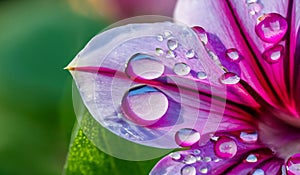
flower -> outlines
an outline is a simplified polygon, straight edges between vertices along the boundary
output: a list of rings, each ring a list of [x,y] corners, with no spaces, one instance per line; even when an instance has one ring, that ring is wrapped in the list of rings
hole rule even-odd
[[[71,70],[85,104],[94,118],[117,135],[140,144],[161,148],[169,148],[184,147],[184,150],[173,152],[160,160],[150,173],[154,175],[167,174],[167,175],[226,174],[300,174],[300,75],[299,69],[300,53],[299,49],[300,39],[299,29],[300,19],[300,1],[234,0],[223,1],[179,0],[175,12],[175,18],[179,23],[164,22],[149,24],[132,24],[112,29],[97,36],[82,50],[67,68]],[[191,27],[180,24],[182,22]]]

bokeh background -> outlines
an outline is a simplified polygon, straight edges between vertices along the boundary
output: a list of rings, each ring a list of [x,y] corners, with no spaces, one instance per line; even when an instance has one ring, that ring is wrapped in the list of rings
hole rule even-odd
[[[176,0],[154,0],[149,2],[144,0],[0,0],[0,175],[27,175],[57,175],[62,173],[67,153],[72,130],[76,119],[72,104],[72,79],[68,72],[63,69],[91,38],[110,24],[120,19],[136,15],[149,14],[171,15]]]

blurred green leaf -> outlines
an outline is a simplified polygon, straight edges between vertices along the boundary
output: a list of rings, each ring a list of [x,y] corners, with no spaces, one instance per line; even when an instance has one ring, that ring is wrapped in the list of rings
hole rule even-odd
[[[65,175],[97,175],[101,174],[122,175],[139,175],[148,174],[152,168],[159,159],[152,160],[148,161],[131,161],[121,160],[108,155],[97,148],[88,138],[84,133],[82,129],[80,129],[79,125],[76,125],[74,129],[68,156],[67,161],[65,167]],[[95,125],[99,125],[95,120],[91,118],[89,113],[87,111],[81,122],[86,126],[90,126],[84,129],[93,130],[85,132],[92,132],[95,136],[101,134]]]
[[[24,0],[20,1],[13,0],[11,1],[0,2],[0,56],[0,139],[0,175],[22,175],[26,174],[35,175],[59,175],[62,171],[68,149],[69,139],[75,119],[72,107],[71,92],[70,83],[72,78],[63,69],[67,64],[75,55],[88,41],[92,37],[100,31],[107,25],[103,20],[92,18],[79,14],[72,9],[68,0]]]

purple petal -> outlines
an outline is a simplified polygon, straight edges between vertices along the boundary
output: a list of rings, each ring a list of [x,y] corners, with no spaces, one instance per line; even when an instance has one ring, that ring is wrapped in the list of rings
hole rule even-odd
[[[248,93],[238,83],[228,87],[220,83],[220,78],[224,73],[222,69],[216,65],[198,39],[197,35],[187,27],[166,22],[151,24],[133,24],[112,29],[94,37],[69,65],[71,71],[84,102],[92,116],[102,125],[121,137],[144,145],[165,148],[173,148],[177,147],[174,139],[176,132],[183,128],[193,128],[203,135],[220,130],[233,131],[243,129],[251,129],[255,127],[248,112],[259,106]],[[195,73],[204,71],[207,75],[207,79],[199,79]],[[192,50],[195,58],[187,58],[186,54]],[[144,65],[130,62],[143,60],[144,57],[146,61]],[[202,137],[201,141],[206,142],[207,138]],[[127,68],[130,66],[138,66],[131,69]],[[174,56],[168,53],[174,51]],[[157,107],[164,108],[157,111]],[[146,63],[150,66],[143,67]],[[164,64],[164,70],[160,65]],[[158,72],[153,72],[153,68]],[[161,77],[157,78],[161,73]]]
[[[281,167],[283,163],[282,159],[273,158],[274,156],[272,152],[268,149],[263,147],[259,142],[246,143],[234,134],[224,133],[217,133],[212,138],[207,144],[202,146],[197,143],[188,150],[175,152],[168,155],[158,162],[149,174],[154,175],[162,175],[160,174],[169,175],[192,174],[196,175],[205,174],[247,174],[256,170],[260,169],[267,174],[273,172],[277,173]],[[232,140],[233,143],[227,142],[234,145],[223,145],[219,148],[227,153],[231,152],[235,155],[228,157],[224,157],[218,154],[218,146],[220,146],[219,142],[225,138],[228,140]],[[235,145],[238,152],[234,153],[233,151],[233,147],[231,147]]]
[[[215,95],[225,97],[226,92],[220,84],[213,76],[221,76],[222,72],[210,59],[198,40],[194,32],[185,26],[181,26],[166,22],[167,23],[147,24],[134,24],[116,28],[105,32],[95,37],[76,57],[69,66],[80,71],[72,71],[72,74],[78,87],[84,102],[92,116],[101,124],[109,129],[116,134],[129,140],[146,145],[165,148],[173,148],[177,146],[174,140],[174,136],[176,131],[182,128],[192,127],[199,116],[207,116],[207,111],[209,111],[211,101],[204,100],[200,102],[200,98],[198,93],[198,88],[203,90],[204,94],[212,91],[211,87],[207,85],[199,83],[194,83],[197,79],[191,74],[181,78],[174,73],[172,69],[176,62],[186,62],[194,72],[205,71],[208,75],[211,84],[216,86]],[[129,114],[121,108],[124,97],[129,90],[142,85],[147,85],[159,89],[159,93],[162,93],[168,96],[169,109],[157,124],[151,127],[145,127],[133,122],[137,120],[128,121],[125,115]],[[139,79],[130,79],[125,73],[126,65],[130,58],[137,53],[144,53],[151,55],[162,61],[166,68],[161,80],[135,81]],[[160,41],[159,36],[173,34],[172,38],[177,40],[180,45],[176,50],[177,58],[164,58],[169,55],[160,56],[156,54],[157,48],[162,49],[167,55],[168,46],[167,39]],[[186,59],[184,56],[186,49],[193,49],[202,58],[196,59]],[[200,105],[205,111],[199,112]],[[182,86],[187,87],[180,89],[176,86]],[[185,90],[186,88],[191,89],[191,91]],[[202,117],[203,121],[208,119]],[[207,83],[207,79],[202,81]],[[193,103],[193,105],[185,105]]]
[[[175,18],[180,22],[182,22],[190,26],[200,26],[210,33],[209,42],[216,53],[220,58],[224,66],[230,70],[240,74],[242,78],[259,93],[265,100],[271,104],[278,103],[287,102],[287,98],[286,89],[283,77],[282,68],[277,67],[280,63],[273,64],[271,65],[264,60],[261,55],[265,48],[271,44],[264,45],[257,36],[254,29],[255,27],[257,15],[255,17],[246,12],[248,12],[246,1],[232,1],[233,7],[229,6],[226,1],[211,1],[193,0],[191,1],[179,0],[175,10]],[[243,57],[238,64],[238,69],[231,66],[233,64],[226,64],[226,59],[225,57],[226,49],[236,48]],[[267,6],[261,11],[283,13],[283,17],[285,15],[287,4],[277,4],[278,1],[261,2]],[[244,35],[248,41],[253,48],[249,48],[245,40]],[[239,27],[236,22],[235,15],[240,24]],[[280,98],[276,97],[278,93],[282,94]],[[243,28],[244,36],[240,32]],[[281,7],[278,9],[274,8],[276,7]],[[254,55],[252,54],[254,50]]]

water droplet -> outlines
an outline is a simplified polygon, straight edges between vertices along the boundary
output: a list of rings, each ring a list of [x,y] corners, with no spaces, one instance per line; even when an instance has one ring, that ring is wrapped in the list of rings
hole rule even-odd
[[[212,60],[216,62],[217,61],[219,61],[219,58],[218,57],[213,51],[209,50],[208,53]],[[221,63],[220,62],[220,64],[221,64]]]
[[[157,35],[157,40],[159,41],[163,41],[164,39],[162,35]]]
[[[207,162],[211,162],[212,160],[212,158],[210,157],[204,157],[204,161]]]
[[[227,72],[225,73],[220,77],[220,81],[221,83],[229,85],[230,84],[236,84],[240,81],[240,77],[234,73],[231,72]]]
[[[223,158],[231,158],[235,156],[237,152],[237,146],[234,140],[228,137],[223,136],[225,137],[220,137],[216,143],[215,142],[214,149],[215,153],[218,157]]]
[[[263,53],[263,58],[269,63],[274,63],[278,61],[283,57],[284,47],[281,45],[277,45],[267,50]]]
[[[252,3],[248,3],[248,10],[251,16],[252,15],[256,15],[257,14],[262,10],[263,6],[261,3],[254,2]]]
[[[300,153],[299,153],[297,154],[296,154],[289,158],[287,162],[286,161],[286,166],[287,174],[290,175],[299,175],[300,173]]]
[[[259,1],[257,0],[246,0],[246,2],[247,4],[256,3]]]
[[[221,161],[221,159],[217,158],[213,161],[215,162],[216,162],[216,163]]]
[[[196,26],[192,27],[192,28],[197,35],[200,40],[203,44],[207,44],[208,43],[208,39],[206,31],[201,27],[197,26]]]
[[[130,90],[123,96],[121,108],[124,115],[127,119],[133,122],[138,125],[146,126],[151,125],[157,122],[167,111],[169,103],[167,96],[163,93],[157,89],[149,86],[140,86],[134,88]]]
[[[170,31],[165,31],[163,32],[164,38],[168,38],[172,36],[172,32]]]
[[[203,80],[201,79],[206,79],[207,77],[207,76],[206,72],[202,71],[201,71],[197,73],[197,78]]]
[[[257,141],[258,139],[258,133],[255,131],[251,131],[253,132],[241,132],[240,135],[240,139],[244,142],[249,143],[253,143]]]
[[[197,160],[195,156],[191,155],[187,155],[184,159],[184,163],[187,164],[191,164],[196,163]]]
[[[153,79],[158,78],[164,73],[164,68],[165,70],[164,64],[154,57],[149,55],[139,53],[132,56],[128,62],[125,70],[128,76],[133,79],[138,78],[146,79],[149,80]]]
[[[176,53],[174,51],[170,50],[168,50],[167,53],[167,58],[175,58],[176,57]]]
[[[206,174],[208,173],[208,168],[204,167],[205,168],[201,168],[199,171],[201,172],[199,173]]]
[[[211,138],[212,141],[216,141],[220,138],[217,136],[216,136],[212,135]]]
[[[195,51],[193,49],[189,49],[186,53],[186,55],[185,53],[186,58],[193,58],[195,55]]]
[[[161,56],[164,54],[164,50],[160,48],[156,48],[155,52],[156,50],[156,55]]]
[[[246,161],[250,163],[258,162],[256,161],[258,160],[256,155],[252,154],[251,154],[247,156]]]
[[[170,50],[175,50],[178,46],[178,41],[175,39],[170,39],[167,41],[167,45]]]
[[[201,156],[197,156],[196,159],[198,162],[202,161],[202,157]]]
[[[174,160],[179,160],[181,158],[181,154],[177,152],[173,152],[175,153],[171,153],[169,156]]]
[[[282,165],[281,168],[281,175],[287,175],[287,171],[285,165]]]
[[[234,61],[239,60],[240,56],[238,50],[234,48],[232,48],[227,50],[226,51],[226,56],[229,60]]]
[[[280,41],[285,35],[288,28],[288,25],[286,19],[279,14],[275,13],[268,13],[270,14],[266,14],[258,18],[258,22],[256,26],[255,25],[255,30],[260,39],[266,42],[271,43],[276,43]]]
[[[254,175],[264,175],[265,174],[263,170],[261,169],[257,169],[251,174]]]
[[[200,137],[200,133],[193,129],[187,128],[183,128],[176,132],[175,136],[175,140],[178,145],[184,147],[190,146],[199,141]]]
[[[181,169],[181,175],[196,175],[196,168],[194,166],[190,165],[186,166]]]
[[[194,155],[198,155],[202,152],[200,150],[196,149],[194,150],[193,151],[193,152]]]
[[[191,69],[186,63],[180,62],[181,63],[176,63],[173,68],[174,73],[176,73],[176,74],[181,76],[188,75],[190,73]]]

